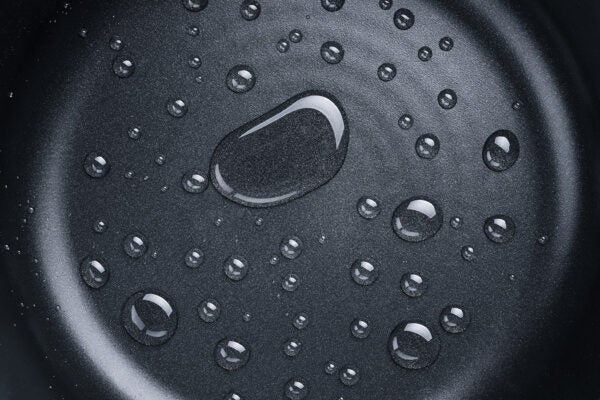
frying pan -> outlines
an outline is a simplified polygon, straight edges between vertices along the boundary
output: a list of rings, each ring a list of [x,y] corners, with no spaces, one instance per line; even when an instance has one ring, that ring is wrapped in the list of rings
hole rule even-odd
[[[1,216],[0,394],[6,399],[593,399],[600,397],[598,199],[599,5],[594,1],[444,1],[268,0],[250,1],[152,0],[51,2],[30,0],[2,3],[0,192]]]

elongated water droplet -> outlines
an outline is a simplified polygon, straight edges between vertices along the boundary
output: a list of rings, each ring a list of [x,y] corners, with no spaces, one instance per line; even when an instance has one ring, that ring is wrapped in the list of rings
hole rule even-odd
[[[483,160],[487,167],[493,171],[498,172],[506,171],[516,163],[519,157],[520,151],[520,145],[518,139],[511,131],[505,130],[500,130],[491,135],[487,140],[484,146],[483,153]]]
[[[110,274],[106,262],[99,258],[95,257],[88,257],[81,263],[80,268],[80,273],[83,280],[89,287],[94,289],[98,289],[104,286],[107,282],[109,278]]]

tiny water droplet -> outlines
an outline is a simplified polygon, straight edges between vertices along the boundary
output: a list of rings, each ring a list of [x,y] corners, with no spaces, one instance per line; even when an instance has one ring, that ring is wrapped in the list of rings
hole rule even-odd
[[[165,185],[163,186],[162,186],[160,190],[162,193],[166,193],[167,192],[169,187],[167,186],[169,185]]]
[[[388,82],[393,80],[396,76],[397,72],[396,67],[394,64],[388,63],[383,63],[378,69],[377,74],[380,80],[384,82]]]
[[[433,335],[429,328],[419,322],[410,321],[400,323],[393,331],[390,336],[388,342],[388,348],[394,362],[401,367],[408,369],[422,369],[434,363],[438,356],[440,349],[440,345],[439,338]]]
[[[192,68],[194,69],[198,69],[202,64],[202,63],[201,59],[197,56],[191,56],[188,61],[188,65]]]
[[[438,96],[438,102],[441,107],[446,110],[452,109],[456,106],[458,102],[458,98],[456,92],[451,89],[442,90]]]
[[[159,255],[159,252],[157,250],[153,250],[155,251],[152,251],[151,256],[153,259],[157,259]]]
[[[424,134],[418,138],[415,145],[415,149],[418,156],[424,159],[430,160],[435,158],[438,154],[440,149],[440,144],[439,140],[436,135],[430,134]]]
[[[345,1],[346,0],[321,0],[322,7],[326,10],[330,12],[335,12],[341,10],[344,5]]]
[[[475,250],[473,246],[467,245],[461,248],[461,255],[464,260],[470,262],[474,261],[476,258]]]
[[[470,316],[468,312],[461,307],[452,305],[444,308],[440,316],[440,323],[442,327],[446,332],[454,334],[464,332],[468,327],[470,323]]]
[[[537,239],[538,244],[542,245],[542,246],[548,243],[549,239],[549,237],[545,235],[541,236]]]
[[[372,284],[378,279],[379,275],[379,265],[375,260],[371,259],[364,259],[360,260],[356,260],[352,265],[351,272],[351,276],[355,283],[362,286],[367,286]]]
[[[218,366],[228,371],[232,371],[237,370],[245,366],[248,362],[250,358],[250,350],[249,346],[239,339],[224,339],[218,343],[215,349],[215,359]]]
[[[275,265],[278,264],[279,260],[279,257],[277,255],[273,255],[270,259],[269,262],[271,265]]]
[[[321,47],[320,53],[323,60],[332,65],[340,63],[344,59],[345,51],[343,47],[340,43],[333,41],[326,41]]]
[[[192,25],[193,26],[189,26],[187,30],[188,35],[193,36],[198,36],[200,32],[200,31],[199,27]]]
[[[286,258],[291,260],[299,257],[303,250],[303,242],[299,237],[295,236],[291,236],[282,240],[280,244],[280,250],[282,255]]]
[[[113,61],[113,72],[120,78],[127,78],[131,76],[135,71],[136,66],[133,60],[130,56],[125,55],[121,55],[116,57]]]
[[[462,218],[456,216],[451,219],[450,224],[451,227],[456,230],[460,229],[463,223],[463,222]]]
[[[143,235],[139,234],[130,234],[125,238],[124,243],[124,249],[127,255],[134,259],[142,257],[148,248],[147,241]]]
[[[248,21],[252,21],[256,19],[260,16],[261,11],[261,7],[260,3],[256,0],[244,0],[241,4],[240,9],[240,13],[243,19]]]
[[[104,233],[107,229],[108,228],[106,222],[100,219],[99,219],[95,221],[93,225],[93,228],[96,233]]]
[[[255,220],[255,225],[258,226],[262,226],[264,222],[263,218],[260,218],[260,217]]]
[[[294,357],[298,355],[300,351],[302,343],[297,339],[290,339],[284,344],[283,349],[284,353],[288,356],[290,357]]]
[[[204,175],[197,171],[192,170],[185,173],[182,179],[182,186],[185,191],[194,194],[201,193],[205,191],[209,184],[208,179]]]
[[[512,240],[515,234],[516,227],[513,221],[510,217],[502,215],[497,215],[489,218],[485,221],[484,227],[484,231],[489,240],[495,243],[500,243],[498,244],[506,243]]]
[[[448,51],[452,50],[454,46],[454,42],[452,38],[448,37],[444,37],[440,40],[439,45],[440,49],[447,52]]]
[[[360,378],[359,371],[357,367],[351,366],[345,366],[340,370],[339,377],[341,382],[346,386],[354,386],[359,382]]]
[[[244,258],[237,256],[231,256],[225,261],[224,266],[224,270],[225,274],[230,280],[235,281],[239,281],[243,280],[248,273],[249,269],[248,262]]]
[[[133,339],[142,344],[149,346],[155,346],[163,344],[169,340],[175,332],[178,324],[178,313],[172,301],[164,295],[151,291],[143,291],[134,294],[128,299],[123,308],[121,319],[127,332]]]
[[[128,131],[128,137],[133,140],[138,140],[141,136],[141,128],[137,127],[131,127]]]
[[[195,12],[200,11],[204,9],[208,6],[209,0],[182,0],[183,5],[187,10]]]
[[[245,312],[244,314],[243,312],[242,318],[244,322],[250,322],[252,317],[250,313],[249,312]]]
[[[294,274],[289,274],[284,278],[282,282],[282,286],[285,291],[292,292],[298,289],[299,285],[300,285],[300,281],[298,276]]]
[[[181,99],[177,99],[173,98],[168,101],[166,105],[167,110],[170,115],[176,118],[180,118],[186,115],[187,111],[188,111],[188,107],[185,101]]]
[[[219,227],[220,226],[222,225],[224,221],[223,218],[219,217],[215,220],[215,226]]]
[[[281,53],[285,53],[289,50],[290,46],[290,42],[286,39],[280,39],[277,43],[276,47],[279,52]]]
[[[78,33],[78,35],[82,38],[86,38],[88,33],[88,30],[85,28],[81,28]]]
[[[256,79],[256,74],[252,68],[246,65],[237,65],[230,69],[227,75],[226,80],[227,87],[233,92],[238,94],[245,93],[251,90],[255,86],[257,78]]]
[[[297,29],[293,29],[295,30],[290,31],[289,36],[288,34],[289,40],[293,43],[299,43],[302,41],[303,37],[303,35],[301,31]]]
[[[367,339],[371,332],[371,327],[370,323],[366,320],[357,318],[351,324],[350,329],[352,336],[358,339]]]
[[[360,216],[366,219],[371,220],[376,218],[381,212],[382,206],[381,208],[381,203],[378,199],[374,197],[365,196],[361,197],[357,203],[357,210]]]
[[[410,130],[414,124],[414,118],[409,114],[404,114],[399,118],[398,123],[399,127],[404,130]]]
[[[517,111],[517,110],[521,110],[519,109],[523,108],[524,104],[521,100],[517,100],[512,104],[512,108]]]
[[[155,163],[160,166],[164,165],[164,164],[166,160],[166,156],[161,154],[160,156],[159,154],[155,160]]]
[[[325,244],[326,240],[326,236],[324,235],[320,235],[322,236],[319,236],[318,240],[320,244]]]
[[[110,164],[107,158],[103,154],[96,152],[92,152],[87,155],[84,161],[84,169],[89,176],[93,178],[100,178],[106,176],[110,170]]]
[[[297,315],[294,319],[293,323],[294,327],[298,329],[298,330],[302,330],[306,328],[307,327],[309,322],[308,317],[306,314],[302,313]]]
[[[333,361],[327,361],[325,365],[325,370],[326,374],[331,375],[335,374],[338,370],[338,368],[337,364]]]
[[[221,312],[221,307],[218,301],[213,299],[207,299],[202,302],[198,308],[198,312],[200,317],[204,322],[211,323],[217,321],[220,316]]]
[[[393,20],[396,27],[401,30],[408,30],[414,25],[415,21],[415,17],[414,13],[410,10],[405,8],[401,8],[395,12]]]
[[[487,140],[483,149],[483,159],[486,166],[493,171],[498,172],[502,172],[507,170],[513,166],[518,160],[520,152],[520,145],[518,139],[511,131],[505,130],[499,130],[492,134]]]
[[[394,212],[393,217],[393,228],[396,234],[402,239],[409,242],[420,242],[434,237],[441,228],[443,223],[443,214],[441,209],[434,200],[424,197],[413,197],[402,202]]]
[[[393,0],[379,0],[379,5],[382,10],[386,11],[390,9],[393,5]]]
[[[117,35],[110,37],[109,44],[110,48],[115,51],[119,51],[123,48],[124,44],[122,38],[119,36],[115,36]]]
[[[433,55],[433,52],[431,48],[427,46],[424,46],[419,49],[418,53],[418,57],[421,61],[426,62],[430,61]]]
[[[99,258],[91,257],[87,257],[81,264],[79,270],[82,278],[85,284],[94,289],[98,289],[104,286],[107,282],[109,278],[110,274],[106,262]]]
[[[125,178],[128,179],[132,179],[134,175],[134,172],[132,171],[127,171],[124,175]]]
[[[427,291],[428,285],[426,281],[420,274],[412,273],[407,273],[402,276],[401,281],[401,288],[404,293],[408,296],[414,298],[420,297]]]
[[[302,400],[308,397],[309,391],[308,387],[301,378],[294,378],[287,382],[285,386],[284,393],[287,399],[292,400]]]
[[[186,253],[185,260],[185,264],[190,268],[197,268],[204,263],[204,253],[201,249],[197,248],[192,248]]]

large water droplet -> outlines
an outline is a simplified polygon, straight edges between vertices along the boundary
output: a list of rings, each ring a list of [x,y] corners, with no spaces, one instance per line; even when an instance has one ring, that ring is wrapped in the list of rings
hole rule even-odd
[[[394,79],[397,73],[397,71],[395,65],[390,63],[384,63],[379,67],[377,72],[378,76],[381,81],[388,82]]]
[[[257,19],[260,15],[261,11],[261,7],[260,3],[256,0],[244,0],[240,6],[240,13],[243,19],[250,21]]]
[[[332,12],[339,11],[344,6],[345,0],[321,0],[322,7],[326,10]]]
[[[134,73],[135,69],[135,64],[131,57],[126,55],[122,55],[115,58],[113,62],[113,72],[120,78],[128,78]]]
[[[407,296],[415,298],[423,295],[427,289],[428,286],[426,281],[420,274],[412,273],[408,273],[403,275],[401,279],[401,289]]]
[[[506,243],[512,240],[515,234],[516,229],[515,225],[513,221],[510,217],[502,215],[498,215],[488,218],[485,222],[484,227],[484,231],[489,240],[496,243]]]
[[[461,307],[452,305],[444,308],[440,316],[440,323],[443,329],[449,333],[461,333],[465,331],[468,327],[470,323],[470,316],[468,312]]]
[[[182,0],[183,5],[187,10],[195,12],[200,11],[204,9],[208,6],[209,0]]]
[[[255,86],[257,78],[256,79],[256,74],[252,68],[246,65],[237,65],[230,69],[226,77],[226,85],[232,92],[240,94],[245,93],[251,90]]]
[[[487,140],[484,146],[483,153],[483,158],[484,162],[489,169],[496,172],[501,172],[510,168],[515,164],[519,157],[520,151],[520,146],[517,137],[511,132],[507,130],[500,130],[491,135]]]
[[[339,63],[344,59],[345,51],[343,47],[340,43],[333,41],[329,41],[324,43],[321,47],[320,53],[323,60],[330,64],[337,64]]]
[[[243,258],[238,256],[231,256],[225,261],[224,266],[224,271],[226,276],[233,281],[240,281],[245,278],[249,270],[249,266],[247,261]]]
[[[344,385],[349,386],[354,386],[359,382],[360,378],[359,371],[357,367],[351,366],[344,366],[340,371],[339,376],[340,380]]]
[[[364,259],[360,260],[356,260],[353,264],[351,270],[351,274],[353,281],[362,286],[367,286],[372,284],[378,279],[379,273],[378,263],[374,260],[370,259]]]
[[[124,249],[126,254],[132,258],[139,258],[144,255],[148,248],[148,243],[146,239],[143,235],[139,234],[130,234],[125,238],[124,243]]]
[[[405,8],[401,8],[395,12],[394,17],[394,23],[397,28],[401,30],[408,30],[414,25],[415,21],[415,17],[414,13],[410,10]]]
[[[302,196],[323,185],[335,176],[343,164],[348,146],[349,136],[345,114],[336,99],[322,92],[306,92],[289,100],[273,110],[227,135],[216,148],[211,161],[211,181],[218,191],[227,198],[237,203],[251,207],[265,207],[285,203]]]
[[[420,242],[431,238],[436,235],[442,226],[443,222],[443,214],[441,209],[434,200],[424,197],[414,197],[403,201],[394,212],[392,222],[395,233],[401,238],[406,241],[413,242]]]
[[[106,176],[110,170],[110,164],[107,158],[102,154],[98,152],[92,152],[87,155],[84,161],[84,169],[89,176],[93,178],[100,178]]]
[[[243,367],[248,363],[250,356],[250,350],[249,346],[239,339],[224,339],[218,343],[215,349],[215,358],[217,365],[226,370],[230,371],[237,370]]]
[[[440,349],[440,342],[425,325],[419,322],[403,322],[394,329],[389,338],[388,344],[388,348],[395,363],[404,368],[411,369],[419,369],[424,368],[434,363],[438,356]]]
[[[102,259],[94,257],[89,257],[84,259],[80,266],[79,270],[82,278],[85,283],[91,288],[96,289],[103,287],[107,282],[109,278],[110,274],[106,263]]]
[[[165,295],[159,294],[153,291],[143,291],[135,294],[128,299],[122,311],[122,321],[127,332],[131,337],[140,343],[149,346],[155,346],[160,345],[166,342],[172,337],[176,330],[178,322],[178,315],[173,303]]]
[[[294,400],[302,400],[308,397],[309,391],[308,386],[305,384],[303,379],[298,378],[294,378],[287,382],[285,386],[284,393],[287,399]]]

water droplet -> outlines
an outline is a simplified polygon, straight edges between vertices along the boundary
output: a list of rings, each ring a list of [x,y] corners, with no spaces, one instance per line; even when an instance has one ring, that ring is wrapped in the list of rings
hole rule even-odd
[[[263,218],[260,218],[260,217],[255,220],[255,225],[258,226],[262,226],[264,222]]]
[[[241,4],[240,9],[240,13],[243,19],[250,21],[257,19],[260,15],[261,11],[261,6],[259,2],[255,0],[244,0]]]
[[[506,243],[512,240],[515,234],[516,229],[515,225],[513,221],[510,217],[502,215],[498,215],[488,218],[485,222],[484,227],[484,231],[489,240],[496,243]]]
[[[399,118],[398,123],[399,127],[404,130],[410,130],[414,124],[414,118],[409,114],[404,114]]]
[[[410,10],[405,8],[401,8],[395,12],[394,17],[394,23],[397,28],[401,30],[408,30],[414,25],[415,21],[415,17],[414,13]]]
[[[440,144],[439,140],[436,135],[430,134],[424,134],[417,139],[415,146],[416,151],[418,156],[424,159],[430,160],[435,158],[439,152],[440,148]]]
[[[380,214],[381,210],[381,204],[379,200],[373,197],[366,196],[359,199],[357,203],[357,210],[360,216],[366,219],[370,220],[376,218]]]
[[[440,40],[439,45],[440,49],[444,51],[451,51],[454,46],[454,42],[452,38],[448,37],[444,37]]]
[[[303,379],[295,378],[287,382],[285,386],[284,393],[287,399],[294,400],[303,400],[308,396],[309,392],[308,386],[304,383]]]
[[[366,320],[362,319],[355,319],[351,324],[350,329],[352,336],[358,339],[366,339],[370,335],[371,331],[371,327],[370,323]]]
[[[518,139],[511,131],[505,130],[501,130],[492,134],[487,140],[484,146],[483,153],[483,160],[487,167],[493,171],[498,172],[506,171],[516,163],[519,157],[520,151],[520,145]]]
[[[359,371],[356,367],[350,366],[344,366],[340,371],[339,376],[340,380],[344,385],[349,386],[354,386],[359,382],[360,378]]]
[[[226,400],[242,400],[242,397],[239,395],[235,393],[230,393],[223,399]]]
[[[228,371],[232,371],[237,370],[243,367],[248,363],[250,356],[250,347],[242,341],[237,339],[224,339],[217,344],[215,351],[215,358],[217,365]]]
[[[95,221],[93,225],[93,228],[96,233],[104,233],[107,229],[107,224],[102,220],[99,219]]]
[[[195,194],[204,192],[208,186],[209,183],[207,178],[202,174],[195,170],[191,170],[184,174],[182,181],[182,186],[185,191],[189,193]]]
[[[166,193],[168,190],[168,185],[163,185],[165,186],[162,186],[160,190],[162,193]]]
[[[107,282],[109,278],[110,274],[106,263],[102,260],[98,258],[88,257],[81,263],[79,271],[83,280],[89,287],[94,289],[98,289],[104,286]]]
[[[188,35],[193,36],[198,36],[200,32],[200,31],[199,27],[192,25],[193,26],[189,26],[187,30]]]
[[[290,42],[286,39],[283,39],[279,40],[276,46],[277,50],[281,53],[285,53],[289,50],[290,46]]]
[[[124,175],[125,178],[128,179],[132,179],[134,175],[134,172],[132,171],[127,171]]]
[[[273,255],[270,259],[269,262],[271,265],[275,265],[278,264],[279,260],[279,257],[277,255]]]
[[[457,230],[460,229],[463,223],[462,219],[460,217],[456,216],[452,218],[450,222],[450,225],[452,228]]]
[[[119,51],[123,48],[124,44],[122,38],[119,36],[115,36],[117,35],[110,37],[109,44],[110,48],[115,51]]]
[[[233,281],[240,281],[245,278],[249,270],[249,266],[247,261],[243,258],[238,256],[231,256],[225,261],[224,266],[224,271],[226,276]]]
[[[103,154],[96,152],[92,152],[87,155],[84,161],[84,169],[89,176],[93,178],[100,178],[106,176],[110,170],[110,164],[107,158]]]
[[[518,110],[520,110],[524,105],[522,101],[521,100],[517,100],[512,104],[512,108],[517,111]]]
[[[468,312],[459,306],[446,306],[443,310],[440,316],[440,323],[442,327],[446,332],[455,334],[464,332],[468,327],[470,323],[470,316]]]
[[[424,46],[419,49],[418,53],[418,57],[421,61],[425,62],[430,61],[433,55],[433,52],[431,48],[427,46]]]
[[[131,57],[124,55],[120,55],[115,58],[113,62],[113,72],[120,78],[128,78],[134,73],[135,69],[135,64]]]
[[[207,299],[201,303],[201,304],[198,308],[198,312],[200,317],[204,322],[211,323],[216,321],[220,317],[221,311],[221,307],[218,301],[213,299]]]
[[[252,317],[250,313],[249,312],[245,312],[242,316],[243,321],[246,322],[250,322]]]
[[[246,65],[237,65],[230,69],[227,75],[226,80],[227,87],[233,92],[238,94],[245,93],[249,91],[255,86],[257,78],[256,79],[256,74],[252,68]]]
[[[224,221],[223,218],[219,217],[214,221],[216,227],[217,225],[217,227],[222,225]]]
[[[372,284],[378,279],[379,275],[379,265],[375,260],[371,259],[364,259],[360,260],[356,260],[352,265],[351,272],[352,279],[358,284],[362,286],[367,286]]]
[[[331,375],[335,374],[338,370],[338,367],[336,363],[332,361],[328,361],[325,365],[325,370],[326,374]]]
[[[461,251],[461,255],[464,260],[470,262],[474,261],[476,259],[475,250],[473,246],[467,245],[462,247]]]
[[[138,140],[141,136],[141,129],[138,127],[133,127],[128,130],[128,135],[130,139],[134,140]]]
[[[325,244],[326,240],[326,236],[324,235],[320,235],[322,236],[319,236],[318,240],[320,244]]]
[[[178,315],[173,303],[164,295],[151,291],[137,292],[127,300],[123,309],[122,316],[122,321],[127,332],[131,337],[140,343],[149,346],[155,346],[163,344],[171,338],[176,330],[178,322]]]
[[[397,73],[397,71],[395,65],[390,63],[383,63],[378,69],[377,74],[380,80],[386,82],[392,81],[395,77]]]
[[[301,347],[301,343],[299,340],[295,339],[290,339],[284,344],[283,349],[284,353],[288,356],[290,357],[294,357],[298,355],[300,351]]]
[[[187,10],[195,12],[200,11],[204,9],[208,6],[209,0],[182,0],[183,5]]]
[[[344,5],[345,1],[346,0],[321,0],[322,7],[326,10],[330,12],[335,12],[341,10]]]
[[[293,323],[294,327],[300,330],[301,330],[305,329],[308,325],[309,321],[307,315],[303,313],[297,315],[294,319]]]
[[[159,154],[155,160],[156,164],[160,166],[164,165],[164,164],[166,160],[166,156],[161,154],[160,156]]]
[[[436,235],[442,226],[443,222],[443,214],[441,209],[434,200],[424,197],[413,197],[402,202],[394,212],[392,222],[395,233],[402,239],[409,242],[420,242],[431,238]]]
[[[88,33],[88,30],[85,28],[81,28],[78,33],[78,35],[82,38],[86,38]]]
[[[549,237],[545,235],[541,235],[537,240],[538,244],[542,245],[542,246],[547,244],[549,240]]]
[[[197,83],[202,83],[203,81],[203,80],[202,76],[198,76],[194,78],[194,81]]]
[[[456,106],[458,101],[457,94],[451,89],[442,90],[438,96],[438,102],[441,107],[446,110],[452,109]]]
[[[439,354],[440,348],[439,338],[433,335],[429,328],[419,322],[403,322],[394,329],[389,338],[388,343],[388,348],[394,362],[401,367],[408,369],[419,369],[427,367],[435,362]]]
[[[414,298],[422,296],[426,292],[428,285],[424,278],[420,275],[415,273],[407,273],[402,276],[401,281],[401,288],[404,293],[408,296]]]
[[[202,65],[202,63],[201,59],[197,56],[191,56],[188,61],[188,65],[192,68],[197,69]]]
[[[159,252],[157,250],[153,250],[155,251],[152,251],[151,256],[153,259],[157,259],[159,255]]]
[[[146,239],[143,235],[139,234],[130,234],[125,238],[124,243],[124,249],[127,255],[134,259],[142,257],[148,248]]]
[[[280,244],[280,249],[281,253],[285,258],[290,259],[295,259],[299,257],[302,252],[303,248],[303,242],[299,237],[295,236],[291,236],[282,240]]]
[[[170,115],[176,118],[180,118],[186,115],[187,111],[188,111],[188,107],[185,101],[181,99],[170,99],[166,105],[167,110]]]
[[[393,5],[393,0],[380,0],[379,3],[379,5],[381,9],[386,11],[390,9]]]
[[[201,249],[197,248],[192,248],[186,253],[185,260],[185,264],[190,268],[196,268],[200,266],[204,261],[204,253]]]
[[[300,282],[299,278],[297,275],[293,274],[289,274],[284,278],[282,282],[282,286],[285,291],[292,292],[298,289]]]
[[[323,60],[330,64],[336,64],[340,63],[343,59],[345,54],[345,50],[340,43],[333,41],[326,41],[321,47],[320,53]]]
[[[211,162],[211,181],[220,194],[232,201],[250,207],[266,207],[285,203],[300,197],[322,186],[335,176],[343,164],[347,151],[349,136],[346,117],[339,103],[333,98],[322,92],[306,92],[294,97],[256,120],[230,133],[219,144],[213,154]]]
[[[297,29],[293,29],[295,30],[290,31],[289,36],[288,34],[289,40],[293,43],[299,43],[302,41],[303,37],[303,35],[301,31]]]

